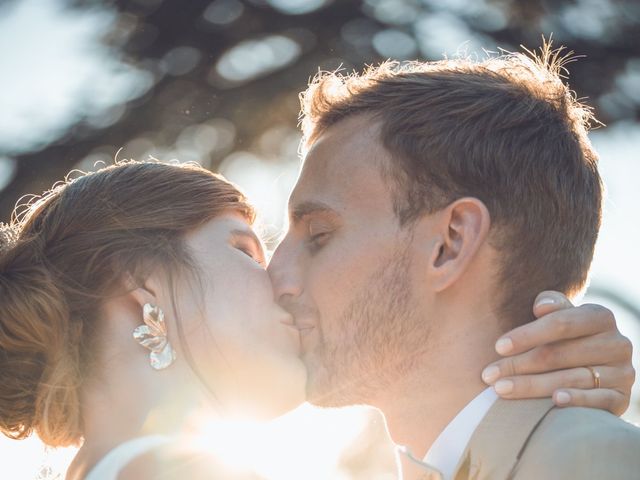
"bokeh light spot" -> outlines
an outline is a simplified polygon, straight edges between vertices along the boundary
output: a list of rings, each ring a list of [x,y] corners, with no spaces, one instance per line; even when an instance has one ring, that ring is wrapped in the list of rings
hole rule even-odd
[[[176,76],[184,75],[192,71],[198,64],[202,56],[199,50],[195,48],[187,46],[183,46],[179,47],[175,47],[165,54],[161,62],[163,68],[169,75]]]
[[[495,49],[495,41],[481,34],[472,31],[466,22],[455,15],[448,12],[441,12],[432,14],[426,14],[417,20],[414,26],[420,50],[427,59],[440,59],[444,55],[460,55],[465,56],[472,53],[480,53],[483,48]]]
[[[0,191],[2,191],[5,187],[9,185],[15,176],[17,169],[17,164],[16,160],[10,157],[0,156]]]
[[[332,1],[330,0],[267,0],[267,3],[280,12],[293,15],[309,13],[326,6]]]
[[[411,2],[400,0],[366,0],[364,5],[365,11],[381,22],[393,25],[402,25],[410,23],[415,19],[419,12],[418,7]]]
[[[232,23],[241,17],[244,11],[244,5],[238,0],[217,0],[210,3],[203,13],[203,18],[208,22],[214,25],[220,26]]]
[[[258,40],[249,40],[241,42],[224,53],[216,65],[216,72],[226,81],[237,84],[246,82],[285,67],[294,61],[300,56],[302,49],[296,41],[281,35],[271,35]]]
[[[416,56],[418,50],[416,41],[413,37],[399,30],[393,29],[388,29],[378,32],[373,39],[373,45],[376,51],[383,57],[397,59],[408,59]]]
[[[108,32],[116,18],[114,12],[108,8],[68,9],[62,0],[43,2],[36,0],[24,0],[17,3],[10,3],[3,6],[0,13],[0,49],[3,53],[1,60],[0,93],[0,151],[13,154],[36,150],[59,138],[73,125],[88,117],[98,118],[103,112],[143,94],[154,84],[152,76],[121,61],[119,56],[101,42],[101,36]]]

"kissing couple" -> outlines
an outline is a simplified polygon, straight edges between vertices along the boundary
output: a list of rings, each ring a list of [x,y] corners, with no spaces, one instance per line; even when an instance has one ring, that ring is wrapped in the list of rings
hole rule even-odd
[[[592,116],[558,76],[562,65],[547,44],[539,57],[509,53],[474,62],[468,59],[381,65],[350,76],[328,73],[316,76],[302,96],[303,161],[299,178],[289,200],[289,229],[269,261],[252,227],[255,211],[235,185],[197,166],[124,161],[57,186],[34,201],[2,229],[0,259],[0,425],[3,434],[20,439],[35,431],[48,446],[82,445],[68,471],[67,480],[259,478],[254,472],[230,472],[222,461],[180,448],[197,411],[221,419],[243,416],[272,419],[306,401],[319,406],[369,405],[382,411],[398,454],[403,479],[623,479],[640,472],[640,432],[617,417],[627,408],[634,376],[630,342],[617,331],[613,314],[599,305],[573,306],[570,301],[585,285],[601,220],[603,191],[595,153],[586,134]]]

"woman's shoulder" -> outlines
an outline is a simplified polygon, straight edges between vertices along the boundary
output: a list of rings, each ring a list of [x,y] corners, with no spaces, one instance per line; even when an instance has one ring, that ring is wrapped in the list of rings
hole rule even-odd
[[[118,445],[106,453],[89,471],[83,478],[86,480],[114,480],[118,478],[121,472],[125,470],[128,465],[132,463],[137,459],[147,455],[151,452],[170,444],[172,441],[170,437],[159,435],[149,435],[128,440]]]
[[[213,478],[222,478],[232,480],[261,480],[261,477],[250,471],[240,469],[226,465],[223,459],[204,449],[193,447],[189,441],[183,438],[179,438],[155,436],[156,437],[143,437],[131,440],[120,445],[107,454],[86,476],[84,480],[155,480],[159,478],[166,480],[175,480],[188,478],[192,480],[209,480]]]

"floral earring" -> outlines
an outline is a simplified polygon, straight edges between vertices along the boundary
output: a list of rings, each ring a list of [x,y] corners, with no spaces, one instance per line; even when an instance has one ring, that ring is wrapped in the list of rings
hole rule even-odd
[[[167,331],[164,319],[164,314],[161,308],[148,303],[143,306],[143,316],[144,324],[136,327],[133,333],[133,338],[142,346],[150,350],[150,364],[156,370],[161,370],[166,368],[172,364],[176,358],[176,354],[169,342],[167,338]]]

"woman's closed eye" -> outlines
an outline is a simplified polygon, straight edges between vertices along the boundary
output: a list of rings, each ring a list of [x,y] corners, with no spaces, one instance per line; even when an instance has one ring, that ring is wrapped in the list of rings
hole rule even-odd
[[[245,254],[249,257],[258,262],[259,262],[259,260],[256,256],[251,250],[250,248],[240,246],[236,248]]]
[[[266,266],[266,261],[264,255],[261,251],[261,248],[258,252],[258,247],[246,245],[238,245],[236,248],[242,252],[256,262],[262,266]]]
[[[233,232],[232,246],[246,255],[262,266],[266,266],[266,260],[262,246],[252,233],[240,231]]]

